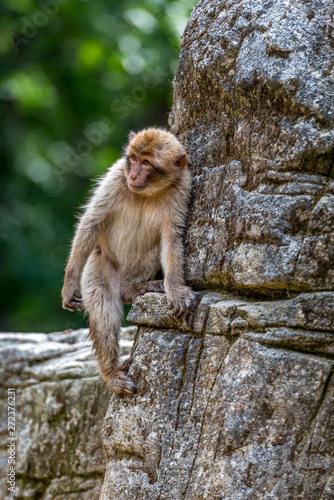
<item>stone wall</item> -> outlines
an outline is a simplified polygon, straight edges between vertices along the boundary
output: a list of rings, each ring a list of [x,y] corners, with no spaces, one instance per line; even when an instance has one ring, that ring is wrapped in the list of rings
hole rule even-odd
[[[171,130],[187,145],[194,187],[186,239],[187,279],[197,291],[197,307],[189,320],[176,320],[167,308],[165,295],[147,294],[135,301],[129,319],[139,325],[130,372],[140,391],[133,399],[112,397],[104,425],[103,437],[108,463],[101,499],[250,500],[258,499],[297,500],[329,500],[334,498],[334,235],[334,6],[330,0],[265,1],[261,0],[201,0],[194,9],[182,39],[180,59],[174,83],[174,104],[170,119]]]

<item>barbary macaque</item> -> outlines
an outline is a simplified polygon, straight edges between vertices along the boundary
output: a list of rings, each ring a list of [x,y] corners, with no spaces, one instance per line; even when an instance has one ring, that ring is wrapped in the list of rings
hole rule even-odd
[[[123,156],[109,168],[98,184],[81,217],[73,241],[62,290],[63,308],[73,311],[85,308],[89,313],[90,335],[101,373],[109,389],[119,395],[134,394],[136,387],[127,373],[132,357],[119,364],[119,331],[124,303],[131,303],[135,297],[149,291],[166,293],[169,307],[177,317],[188,314],[191,309],[194,297],[190,288],[184,284],[184,268],[183,234],[191,188],[191,176],[186,166],[187,158],[181,143],[170,133],[160,128],[147,128],[136,134],[131,132]],[[164,280],[152,280],[162,267]]]

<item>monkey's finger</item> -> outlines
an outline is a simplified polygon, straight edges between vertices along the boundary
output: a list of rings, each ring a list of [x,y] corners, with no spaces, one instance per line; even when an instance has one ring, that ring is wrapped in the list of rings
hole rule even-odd
[[[75,304],[79,304],[78,305],[83,303],[82,300],[83,299],[80,299],[74,298],[71,302]]]
[[[84,308],[82,301],[66,300],[66,298],[63,302],[63,308],[66,309],[73,311],[76,310],[80,310]]]
[[[137,388],[135,384],[130,378],[126,377],[122,380],[121,381],[121,386],[123,395],[133,395],[137,392]]]
[[[128,359],[124,360],[124,362],[120,365],[119,369],[123,371],[127,372],[129,368],[133,361],[133,359],[131,355]]]
[[[185,311],[184,316],[187,317],[194,312],[196,303],[193,297],[189,297],[185,302]]]
[[[67,309],[72,310],[72,305],[69,300],[65,298],[62,303],[62,305],[63,309]]]
[[[186,306],[184,302],[180,302],[182,303],[179,303],[179,311],[177,315],[178,319],[179,318],[183,315],[184,315],[186,308]]]
[[[188,318],[189,317],[191,310],[190,306],[188,305],[187,304],[185,309],[184,316],[186,318]]]
[[[179,317],[181,308],[181,304],[178,302],[177,302],[174,308],[174,314],[178,319]]]
[[[82,310],[83,308],[83,306],[79,304],[72,304],[70,305],[66,308],[73,311],[78,310]]]
[[[172,301],[168,301],[168,309],[170,309],[170,311],[173,307],[173,305]]]
[[[195,304],[195,301],[191,298],[190,298],[186,300],[186,307],[189,308],[194,308]]]
[[[155,292],[160,293],[164,293],[165,291],[162,285],[157,283],[157,285],[156,283],[153,287]]]
[[[178,308],[178,304],[177,302],[173,302],[172,305],[172,314],[175,315],[176,315],[179,309]]]
[[[124,385],[122,386],[124,394],[127,395],[132,395],[136,394],[137,390],[137,389],[136,385],[132,382],[127,385]]]
[[[164,289],[163,284],[156,282],[151,282],[153,283],[148,283],[147,287],[147,291],[152,292],[160,293],[164,293],[165,290]]]
[[[187,314],[191,315],[194,314],[196,307],[196,302],[195,300],[191,300],[189,305],[188,308],[189,313]]]
[[[83,307],[83,301],[80,299],[74,299],[70,302],[73,304],[77,306],[78,307],[84,308]]]
[[[66,305],[63,305],[63,309],[69,310],[70,311],[74,311],[78,309],[77,306],[72,305],[68,304],[64,304]]]
[[[179,319],[181,314],[182,308],[182,304],[180,302],[176,302],[174,305],[174,309],[173,312],[176,317],[177,318]]]
[[[187,298],[183,304],[184,311],[183,314],[184,318],[188,318],[194,311],[195,307],[195,303],[192,296],[191,298]]]

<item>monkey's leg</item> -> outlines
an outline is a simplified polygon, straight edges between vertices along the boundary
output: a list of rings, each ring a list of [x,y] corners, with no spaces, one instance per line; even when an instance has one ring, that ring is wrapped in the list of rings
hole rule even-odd
[[[135,298],[140,295],[144,295],[145,293],[150,292],[165,293],[164,280],[150,280],[152,281],[147,281],[134,286],[126,286],[126,285],[122,287],[122,291],[121,293],[123,303],[132,303]]]
[[[135,393],[135,385],[131,379],[127,376],[127,371],[132,360],[126,360],[121,366],[119,363],[119,333],[123,308],[120,296],[120,289],[119,276],[118,272],[107,258],[106,259],[98,248],[90,257],[85,267],[82,279],[82,291],[83,301],[85,308],[89,313],[90,338],[91,338],[101,374],[109,389],[119,395],[130,395]]]

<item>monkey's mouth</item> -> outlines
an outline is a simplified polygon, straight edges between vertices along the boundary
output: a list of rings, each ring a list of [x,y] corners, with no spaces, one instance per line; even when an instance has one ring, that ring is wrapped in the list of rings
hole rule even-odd
[[[146,187],[145,183],[144,185],[135,185],[128,182],[128,186],[131,191],[134,192],[139,192],[143,191]]]

